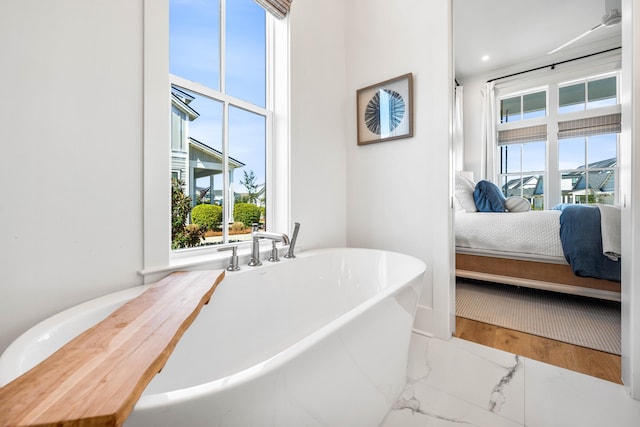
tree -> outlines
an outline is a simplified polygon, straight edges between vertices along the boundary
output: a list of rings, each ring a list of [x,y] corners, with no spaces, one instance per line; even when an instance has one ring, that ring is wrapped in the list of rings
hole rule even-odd
[[[260,185],[256,184],[256,180],[257,178],[251,169],[248,174],[247,171],[243,171],[244,177],[240,182],[247,190],[248,195],[247,202],[255,204],[258,200],[259,194],[260,193],[258,189]]]

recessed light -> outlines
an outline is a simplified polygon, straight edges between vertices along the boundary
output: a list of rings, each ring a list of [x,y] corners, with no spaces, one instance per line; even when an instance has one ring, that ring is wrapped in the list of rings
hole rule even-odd
[[[489,60],[489,56],[487,55],[483,55],[481,58],[482,61],[487,61]]]

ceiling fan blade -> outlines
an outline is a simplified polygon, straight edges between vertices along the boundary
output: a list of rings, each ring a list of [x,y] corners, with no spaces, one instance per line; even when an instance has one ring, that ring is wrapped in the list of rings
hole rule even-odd
[[[604,26],[603,24],[599,24],[594,27],[567,42],[560,46],[548,52],[547,54],[552,54],[564,48],[577,41],[600,28]]]

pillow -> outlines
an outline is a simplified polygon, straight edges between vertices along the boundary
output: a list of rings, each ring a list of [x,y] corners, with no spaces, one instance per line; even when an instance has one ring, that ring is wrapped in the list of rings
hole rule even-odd
[[[479,212],[505,212],[504,201],[505,203],[505,198],[500,189],[494,184],[485,180],[481,180],[476,185],[473,195],[476,207]]]
[[[508,212],[526,212],[530,210],[531,206],[530,202],[526,199],[519,196],[512,196],[505,199],[504,206]]]
[[[473,196],[475,185],[472,181],[460,175],[455,175],[455,207],[457,211],[476,212],[477,210]]]

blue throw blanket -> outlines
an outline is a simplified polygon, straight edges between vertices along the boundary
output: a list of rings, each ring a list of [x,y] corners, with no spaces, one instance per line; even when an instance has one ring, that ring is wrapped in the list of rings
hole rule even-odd
[[[621,282],[621,266],[619,261],[613,261],[603,254],[600,211],[597,207],[582,205],[565,205],[562,209],[562,213],[560,217],[560,237],[565,258],[572,268],[575,275],[583,277],[592,277]]]

